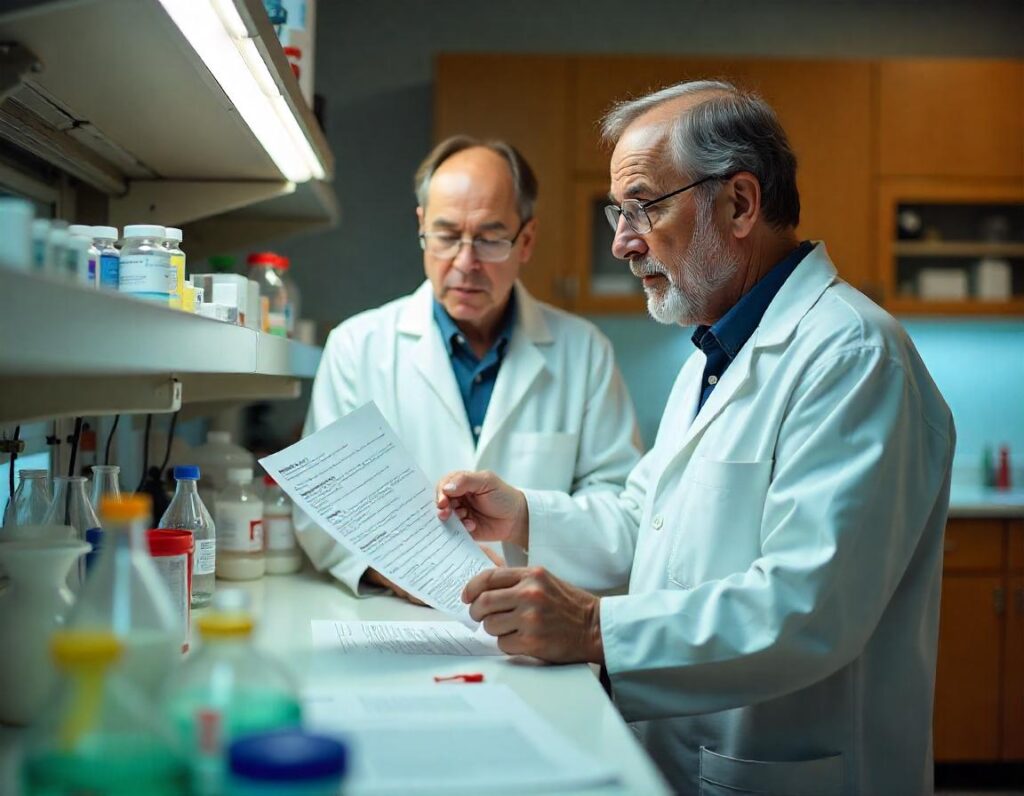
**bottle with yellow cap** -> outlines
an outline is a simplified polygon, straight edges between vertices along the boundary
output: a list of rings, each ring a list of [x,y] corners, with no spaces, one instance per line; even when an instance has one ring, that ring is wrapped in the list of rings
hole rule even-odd
[[[201,648],[184,663],[172,680],[166,696],[169,715],[180,736],[193,771],[192,787],[195,794],[217,793],[222,785],[227,747],[234,739],[255,732],[300,726],[301,709],[294,680],[281,663],[252,644],[253,621],[244,591],[227,589],[214,594],[212,608],[193,622],[201,633]]]
[[[67,626],[78,630],[111,632],[124,644],[124,653],[117,668],[144,693],[156,695],[165,684],[167,677],[180,661],[184,630],[168,589],[151,559],[145,533],[150,521],[151,499],[143,494],[102,498],[99,511],[104,531],[104,543],[97,561],[90,571]]]
[[[113,633],[64,630],[55,634],[51,646],[53,658],[62,675],[60,686],[28,737],[22,767],[22,791],[28,796],[77,796],[81,794],[170,796],[187,792],[187,768],[176,737],[149,701],[115,672],[124,647]]]

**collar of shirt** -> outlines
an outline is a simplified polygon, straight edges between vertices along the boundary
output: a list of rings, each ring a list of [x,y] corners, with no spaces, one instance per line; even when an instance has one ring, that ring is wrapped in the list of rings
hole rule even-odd
[[[712,326],[701,325],[696,328],[692,337],[693,344],[709,356],[720,349],[728,357],[728,361],[734,359],[758,326],[764,314],[782,286],[805,256],[815,247],[812,241],[804,241],[768,272],[721,318]]]
[[[433,302],[433,317],[440,331],[450,358],[458,354],[470,356],[474,362],[479,362],[493,354],[502,355],[511,337],[516,319],[516,298],[514,288],[510,294],[504,313],[498,327],[497,337],[488,352],[482,357],[477,357],[462,332],[440,302],[434,297]]]

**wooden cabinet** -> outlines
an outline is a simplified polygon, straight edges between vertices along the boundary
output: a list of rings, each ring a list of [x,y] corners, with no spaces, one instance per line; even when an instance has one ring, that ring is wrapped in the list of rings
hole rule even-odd
[[[948,523],[945,544],[934,721],[934,758],[940,762],[1012,760],[1024,760],[1024,573],[1014,571],[1010,549],[1015,544],[1024,544],[1020,523],[993,519],[952,519]]]
[[[878,66],[879,150],[879,173],[885,176],[1000,178],[1022,178],[1024,173],[1024,65],[1019,61],[945,59],[883,60]]]

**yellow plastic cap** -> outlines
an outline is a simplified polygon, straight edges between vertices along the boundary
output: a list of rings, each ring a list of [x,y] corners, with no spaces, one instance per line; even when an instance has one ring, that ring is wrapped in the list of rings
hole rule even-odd
[[[213,611],[195,619],[196,624],[204,638],[209,637],[243,636],[251,634],[254,624],[251,615],[244,613],[230,613]]]
[[[126,521],[141,519],[148,521],[152,511],[152,500],[149,495],[141,494],[126,494],[119,497],[113,496],[108,496],[101,498],[99,506],[100,519],[116,521]]]
[[[117,660],[122,653],[123,645],[115,635],[109,632],[67,630],[55,632],[51,640],[51,649],[55,662],[64,667],[83,663],[110,664]]]

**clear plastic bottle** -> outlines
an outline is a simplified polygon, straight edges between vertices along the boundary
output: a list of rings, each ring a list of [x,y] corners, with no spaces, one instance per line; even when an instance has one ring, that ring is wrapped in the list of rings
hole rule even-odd
[[[120,252],[115,245],[119,235],[117,227],[109,226],[92,226],[93,242],[99,253],[98,288],[109,290],[119,290]]]
[[[59,226],[57,222],[51,222],[46,245],[46,258],[47,274],[56,278],[63,279],[70,278],[67,267],[69,234],[66,226]]]
[[[266,574],[288,574],[296,572],[301,568],[302,556],[297,544],[293,521],[292,504],[289,498],[271,476],[265,475],[263,480],[264,486],[264,499],[263,529],[265,544]]]
[[[177,740],[166,722],[145,696],[118,676],[116,667],[124,646],[112,633],[61,631],[53,636],[52,656],[63,677],[59,687],[27,738],[22,766],[22,779],[26,796],[78,796],[86,793],[107,796],[133,796],[137,794],[172,796],[187,792],[187,768]]]
[[[48,482],[48,471],[43,469],[27,469],[20,471],[20,483],[5,511],[3,527],[43,524],[52,502]]]
[[[286,308],[287,319],[287,334],[288,338],[294,338],[296,324],[300,317],[301,307],[301,300],[300,291],[292,275],[290,259],[283,256],[279,258],[278,270],[288,293],[288,304]]]
[[[247,262],[249,267],[248,276],[259,284],[260,307],[258,328],[262,331],[282,337],[288,336],[288,312],[289,296],[287,288],[282,279],[279,265],[282,258],[272,252],[260,252],[249,255]]]
[[[182,229],[167,226],[164,244],[169,253],[170,263],[174,270],[175,285],[170,298],[170,306],[175,309],[182,309],[186,268],[186,256],[180,245],[183,240]]]
[[[219,793],[227,747],[234,739],[252,733],[300,726],[301,708],[295,681],[278,660],[256,648],[252,642],[253,621],[244,591],[224,588],[215,595],[212,609],[195,619],[201,638],[201,646],[176,673],[167,689],[166,707],[186,753],[193,764],[193,792],[197,794]]]
[[[162,580],[151,559],[145,533],[151,511],[151,501],[144,495],[125,495],[120,499],[106,498],[101,502],[100,511],[105,531],[104,546],[84,585],[67,625],[78,630],[112,632],[124,643],[125,654],[117,670],[146,694],[156,694],[164,684],[166,677],[180,660],[183,631],[166,584]]]
[[[233,468],[228,471],[228,485],[217,494],[216,503],[217,542],[216,561],[216,573],[218,577],[231,580],[250,580],[262,577],[265,572],[265,558],[263,548],[263,501],[252,485],[253,471],[249,468]]]
[[[52,226],[50,219],[37,219],[32,222],[31,230],[32,240],[32,266],[31,270],[37,273],[47,273],[52,271],[52,251],[49,240],[49,234]]]
[[[91,467],[93,475],[92,479],[91,502],[94,509],[98,509],[101,499],[106,496],[111,496],[117,498],[121,496],[119,480],[120,467],[115,465],[95,465]]]
[[[197,484],[201,477],[200,468],[194,465],[181,465],[174,468],[173,473],[177,483],[175,494],[159,523],[161,529],[183,529],[192,532],[194,540],[192,579],[191,584],[191,607],[196,608],[210,604],[215,587],[216,537],[214,521],[199,495]]]
[[[32,227],[34,212],[32,204],[26,200],[13,197],[0,196],[0,266],[16,270],[31,271],[32,255]]]
[[[76,244],[79,255],[79,260],[76,264],[75,270],[81,283],[86,286],[94,288],[98,286],[99,258],[99,251],[94,242],[92,227],[87,225],[73,224],[68,227],[69,235],[76,239]],[[81,257],[84,253],[84,262],[81,261]]]
[[[231,442],[231,433],[223,431],[209,431],[205,443],[192,451],[191,458],[202,471],[202,478],[199,484],[199,493],[204,503],[213,515],[214,521],[217,521],[215,504],[216,492],[227,486],[227,471],[232,468],[255,468],[255,457],[244,448]]]
[[[170,253],[163,245],[166,235],[165,227],[157,225],[129,225],[124,228],[124,244],[121,251],[119,274],[119,291],[139,298],[168,305],[176,283],[176,275],[170,259]]]
[[[87,498],[85,490],[86,477],[82,476],[56,476],[54,480],[54,495],[43,521],[44,525],[64,525],[73,527],[78,538],[92,545],[92,551],[87,554],[79,571],[81,581],[86,573],[98,559],[98,554],[104,543],[104,535],[97,515]]]

